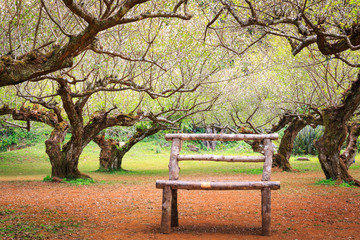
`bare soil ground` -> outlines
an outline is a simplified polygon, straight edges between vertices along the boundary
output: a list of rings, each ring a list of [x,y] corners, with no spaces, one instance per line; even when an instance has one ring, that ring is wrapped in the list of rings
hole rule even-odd
[[[165,177],[150,176],[92,175],[96,180],[104,180],[108,182],[82,186],[76,186],[63,183],[48,183],[37,181],[23,181],[29,179],[0,179],[0,238],[7,239],[360,239],[360,189],[329,186],[318,186],[313,184],[324,177],[320,172],[296,173],[274,172],[272,180],[281,181],[281,190],[272,191],[272,233],[270,237],[261,236],[261,222],[260,191],[193,191],[179,190],[179,227],[173,229],[171,234],[165,235],[159,232],[161,212],[161,190],[155,188],[155,180]],[[258,175],[227,175],[214,177],[226,180],[258,180]],[[200,175],[189,179],[211,180],[215,178],[207,175]]]

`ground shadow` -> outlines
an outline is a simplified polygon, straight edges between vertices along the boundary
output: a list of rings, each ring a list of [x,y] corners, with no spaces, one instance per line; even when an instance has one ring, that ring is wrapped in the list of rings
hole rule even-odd
[[[182,224],[181,226],[172,228],[172,233],[177,234],[201,234],[214,233],[227,235],[226,234],[232,235],[236,234],[241,235],[261,235],[262,231],[262,227],[254,227],[242,225],[226,224],[222,225],[216,224],[205,224],[207,225],[201,224],[197,225],[191,224]],[[154,233],[161,233],[160,230],[160,224],[151,224],[151,231]]]

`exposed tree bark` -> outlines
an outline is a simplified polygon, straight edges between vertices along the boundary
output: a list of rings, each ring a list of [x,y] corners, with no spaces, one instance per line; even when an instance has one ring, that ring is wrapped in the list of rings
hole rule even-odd
[[[273,167],[278,167],[285,171],[291,171],[292,169],[289,161],[293,148],[295,139],[297,135],[302,129],[308,125],[314,127],[321,124],[322,120],[321,116],[315,116],[311,114],[306,115],[302,115],[289,113],[285,113],[280,119],[278,124],[273,126],[270,132],[276,132],[288,126],[284,133],[284,135],[281,140],[277,153],[274,156]]]
[[[79,172],[78,167],[78,160],[80,155],[74,155],[71,148],[69,148],[70,144],[64,145],[63,149],[61,146],[68,130],[69,126],[66,122],[62,122],[53,130],[51,134],[49,139],[45,141],[46,148],[46,152],[48,155],[51,163],[52,169],[52,177],[67,178],[75,178],[84,177],[88,178],[90,177]]]
[[[74,130],[70,141],[62,146],[62,144],[69,128],[69,123],[62,118],[59,109],[55,110],[58,114],[52,112],[39,107],[35,107],[32,109],[22,107],[20,110],[14,110],[12,114],[14,120],[35,121],[44,123],[54,128],[49,139],[45,141],[46,149],[46,153],[48,154],[50,162],[52,166],[52,177],[67,178],[89,178],[89,176],[81,173],[78,169],[78,160],[83,149],[86,145],[83,146],[80,138],[80,141],[78,131]]]
[[[127,141],[125,143],[121,144],[117,141],[113,139],[105,139],[105,135],[98,135],[93,138],[93,141],[98,144],[101,149],[100,156],[100,170],[106,170],[104,171],[114,170],[118,170],[122,169],[122,164],[123,158],[130,150],[133,146],[145,138],[154,134],[166,128],[164,125],[153,124],[150,128],[137,129],[133,136]]]
[[[323,124],[325,128],[323,136],[315,143],[315,147],[319,150],[319,160],[324,173],[327,179],[331,178],[335,180],[340,184],[342,179],[347,182],[355,182],[356,185],[360,186],[360,182],[356,180],[349,174],[347,166],[344,162],[340,160],[340,155],[341,147],[345,140],[347,135],[347,128],[346,124],[349,120],[359,105],[360,103],[360,74],[358,74],[358,79],[353,82],[351,86],[344,95],[344,98],[341,105],[329,107],[323,110]]]
[[[357,140],[360,135],[360,124],[356,123],[349,127],[348,126],[348,130],[349,132],[347,138],[347,146],[345,150],[340,156],[341,161],[343,161],[348,169],[353,163],[354,163],[356,154],[357,154],[358,149],[357,146]]]
[[[119,142],[113,139],[105,139],[105,135],[97,135],[97,136],[93,138],[93,141],[98,144],[98,145],[101,149],[100,154],[100,170],[106,171],[115,170],[120,170],[121,168],[122,162],[122,158],[118,158],[119,146]]]
[[[277,153],[274,156],[273,163],[273,167],[278,167],[285,171],[290,171],[293,169],[292,168],[289,161],[293,148],[295,139],[298,133],[306,126],[307,126],[307,122],[301,119],[295,117],[289,124],[286,130],[285,131],[280,143]]]
[[[127,141],[126,141],[124,145],[119,147],[117,150],[117,158],[122,161],[123,158],[127,152],[129,152],[132,147],[137,143],[149,136],[153,135],[161,130],[167,129],[166,128],[166,127],[162,125],[159,125],[155,123],[149,128],[141,129],[136,129],[136,131],[134,135]]]
[[[253,151],[256,152],[263,154],[264,152],[264,145],[262,140],[252,140],[254,141],[245,140],[245,142],[251,146]],[[243,127],[239,129],[239,133],[246,134],[257,134],[254,131],[244,127]]]

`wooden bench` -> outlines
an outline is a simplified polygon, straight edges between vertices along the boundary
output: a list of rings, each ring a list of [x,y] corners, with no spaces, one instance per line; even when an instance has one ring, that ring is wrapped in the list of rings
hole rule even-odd
[[[172,142],[169,166],[169,180],[156,180],[156,188],[163,189],[162,209],[161,230],[162,233],[171,233],[171,227],[179,226],[178,220],[177,193],[177,189],[198,190],[261,190],[262,218],[262,235],[270,235],[271,207],[271,190],[276,190],[280,189],[280,182],[270,181],[270,177],[272,164],[273,148],[271,140],[278,139],[278,134],[166,134],[165,139]],[[188,160],[211,161],[240,162],[264,162],[263,168],[263,172],[261,181],[240,181],[232,182],[214,181],[210,182],[200,181],[179,181],[179,161],[188,161]],[[264,146],[264,156],[227,156],[205,155],[179,155],[183,140],[229,141],[250,140],[263,140]]]

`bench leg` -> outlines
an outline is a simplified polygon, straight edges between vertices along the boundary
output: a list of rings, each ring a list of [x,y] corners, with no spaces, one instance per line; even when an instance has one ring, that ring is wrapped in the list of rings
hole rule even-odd
[[[269,236],[271,231],[271,192],[270,188],[264,188],[261,190],[262,208],[262,235],[267,236]]]
[[[171,231],[171,219],[172,193],[171,189],[169,186],[165,186],[163,190],[162,209],[161,229],[161,232],[164,233],[170,233]]]
[[[171,212],[171,227],[175,227],[179,226],[178,218],[178,214],[177,197],[177,189],[172,189],[172,195]]]

